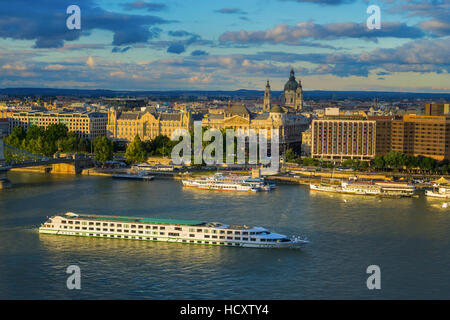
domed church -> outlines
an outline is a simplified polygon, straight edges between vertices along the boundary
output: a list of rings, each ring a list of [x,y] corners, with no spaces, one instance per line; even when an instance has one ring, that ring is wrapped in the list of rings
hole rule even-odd
[[[303,92],[301,83],[300,79],[297,84],[294,71],[295,70],[291,69],[290,76],[284,87],[284,90],[281,96],[281,105],[287,108],[291,108],[298,112],[302,110],[303,106]],[[264,111],[269,111],[271,106],[271,100],[270,85],[268,80],[265,90],[264,101]]]

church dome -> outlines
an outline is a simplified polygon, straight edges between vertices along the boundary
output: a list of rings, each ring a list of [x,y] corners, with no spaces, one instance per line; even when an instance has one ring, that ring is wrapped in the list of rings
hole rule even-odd
[[[270,110],[270,113],[284,113],[283,109],[278,105],[273,105]]]
[[[284,87],[284,91],[296,91],[297,87],[298,87],[298,83],[297,83],[295,78],[294,71],[295,70],[291,69],[290,76],[289,80],[286,83]]]

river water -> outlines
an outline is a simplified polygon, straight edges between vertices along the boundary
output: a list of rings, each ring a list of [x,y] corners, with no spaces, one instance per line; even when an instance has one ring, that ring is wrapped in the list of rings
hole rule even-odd
[[[14,188],[0,191],[0,299],[432,299],[450,299],[450,208],[442,208],[442,201],[421,198],[409,199],[381,199],[373,197],[331,194],[310,191],[306,186],[278,185],[276,191],[253,194],[243,194],[183,189],[180,181],[160,180],[149,182],[116,180],[106,177],[51,175],[35,173],[9,173]],[[37,228],[48,216],[69,211],[90,214],[104,214],[145,217],[190,219],[262,226],[272,231],[288,235],[306,235],[311,242],[303,250],[234,248],[110,239],[71,237],[38,234]],[[78,265],[81,270],[81,290],[68,290],[66,285],[68,265]],[[368,290],[366,268],[371,265],[378,265],[381,271],[381,290]]]

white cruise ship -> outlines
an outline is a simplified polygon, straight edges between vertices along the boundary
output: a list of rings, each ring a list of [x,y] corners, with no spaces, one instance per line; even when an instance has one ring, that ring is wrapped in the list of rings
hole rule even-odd
[[[415,186],[404,182],[375,181],[350,181],[346,182],[342,182],[340,185],[324,184],[310,184],[310,190],[333,192],[362,195],[373,195],[389,197],[410,197],[415,195]]]
[[[240,247],[267,248],[298,248],[310,241],[296,237],[290,238],[280,234],[273,233],[262,227],[251,227],[244,225],[229,225],[216,222],[206,223],[201,221],[191,220],[165,219],[84,215],[69,212],[65,214],[52,216],[39,228],[39,233],[59,235],[78,236],[155,241],[195,244]]]
[[[434,184],[433,189],[425,191],[425,195],[428,197],[441,198],[447,199],[450,198],[450,186],[445,186],[435,185]]]
[[[190,187],[205,190],[225,191],[244,192],[250,192],[269,191],[276,187],[274,186],[276,185],[265,182],[263,178],[252,178],[249,176],[243,176],[225,175],[219,173],[209,176],[205,178],[191,179],[182,180],[183,187]]]

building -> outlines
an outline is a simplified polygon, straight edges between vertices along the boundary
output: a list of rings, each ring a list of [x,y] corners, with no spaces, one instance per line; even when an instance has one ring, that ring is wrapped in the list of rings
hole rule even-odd
[[[308,128],[309,122],[306,118],[300,115],[290,114],[285,113],[281,107],[277,105],[272,106],[269,112],[257,113],[252,113],[243,105],[229,105],[222,114],[212,113],[206,114],[202,121],[202,127],[221,129],[229,129],[240,130],[247,134],[253,129],[258,133],[262,130],[267,130],[266,137],[270,143],[271,134],[274,130],[278,131],[280,139],[280,151],[289,148],[300,149],[301,133]]]
[[[450,159],[450,150],[449,146],[450,140],[450,117],[446,116],[431,116],[409,115],[405,115],[400,119],[396,119],[392,120],[391,137],[391,144],[390,151],[397,151],[409,155],[430,157],[439,161]]]
[[[283,93],[281,97],[281,104],[286,107],[294,109],[296,111],[302,111],[303,105],[303,93],[301,81],[299,79],[298,84],[295,78],[295,74],[293,69],[291,69],[289,80],[285,84]]]
[[[175,130],[182,129],[191,130],[193,127],[193,118],[189,112],[185,112],[183,111],[174,113],[162,112],[158,112],[154,109],[147,109],[144,111],[119,111],[113,108],[108,111],[107,137],[117,141],[128,142],[132,141],[137,134],[143,140],[149,140],[153,139],[159,135],[164,135],[170,138]]]
[[[8,119],[4,118],[0,118],[0,138],[5,136],[9,135],[9,123]]]
[[[265,90],[264,97],[264,101],[263,112],[269,112],[271,108],[271,90],[269,82],[269,80],[267,80],[267,84]]]
[[[312,137],[312,133],[311,128],[308,128],[306,131],[302,132],[301,152],[301,155],[307,157],[311,157]]]
[[[76,133],[79,138],[92,139],[106,135],[107,115],[106,113],[92,112],[65,112],[57,111],[51,112],[24,111],[20,112],[14,112],[9,118],[9,124],[10,130],[17,126],[21,126],[26,130],[33,125],[46,128],[52,124],[62,124],[66,125],[69,131]]]
[[[450,105],[448,104],[438,104],[432,103],[430,104],[426,104],[425,109],[425,115],[430,116],[438,116],[449,115],[449,111]]]
[[[327,160],[341,160],[350,158],[364,160],[370,160],[375,157],[376,145],[376,121],[370,120],[360,116],[341,116],[333,117],[329,116],[319,120],[313,120],[311,130],[311,157]]]
[[[391,146],[392,140],[391,142],[392,124],[394,119],[402,119],[398,115],[397,117],[393,116],[369,116],[368,119],[371,120],[376,121],[376,151],[375,149],[376,156],[383,156],[391,151]]]

